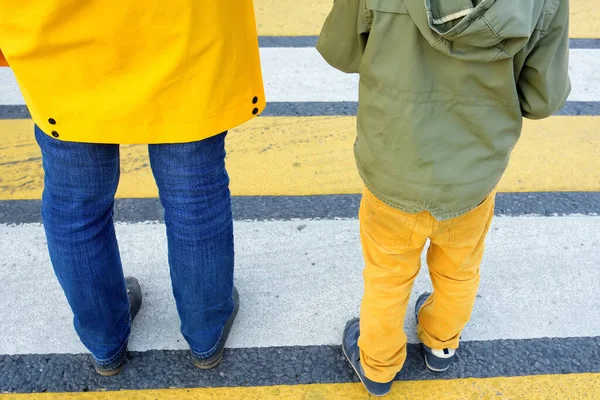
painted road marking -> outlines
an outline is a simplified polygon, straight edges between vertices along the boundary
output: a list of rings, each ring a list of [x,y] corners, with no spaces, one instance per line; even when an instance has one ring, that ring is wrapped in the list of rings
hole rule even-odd
[[[188,350],[158,350],[132,353],[125,369],[120,375],[107,379],[96,377],[88,354],[55,354],[1,355],[0,393],[104,391],[135,389],[153,389],[215,387],[293,385],[304,384],[328,384],[356,382],[355,374],[343,356],[339,345],[329,346],[304,346],[260,348],[227,349],[221,367],[210,371],[199,371],[192,366]],[[424,367],[421,345],[411,344],[407,345],[407,359],[404,367],[397,377],[397,381],[430,381],[439,379],[490,378],[509,376],[535,376],[544,375],[596,373],[600,372],[600,360],[597,350],[600,345],[600,337],[583,337],[579,338],[545,338],[525,340],[497,340],[481,342],[461,342],[460,357],[453,363],[453,367],[442,375],[430,372]]]
[[[243,304],[227,346],[240,348],[338,344],[346,321],[357,315],[362,291],[362,260],[357,220],[241,222],[236,223],[236,281]],[[600,217],[503,217],[495,219],[482,269],[482,285],[472,321],[462,335],[464,340],[524,339],[546,337],[596,336],[600,330],[600,320],[594,312],[581,312],[581,304],[600,304],[600,276],[597,272],[600,261],[597,248],[600,243]],[[0,226],[0,313],[3,323],[0,338],[0,354],[41,354],[86,352],[73,331],[71,313],[50,266],[42,227],[38,225]],[[164,224],[137,223],[117,225],[125,273],[138,277],[146,295],[142,311],[134,323],[131,349],[137,351],[157,349],[185,349],[186,345],[179,332],[179,322],[170,287]],[[414,293],[420,293],[431,288],[425,267],[415,283]],[[412,343],[416,342],[414,320],[407,317],[406,330]],[[32,296],[25,288],[35,287],[44,296]]]
[[[293,0],[282,0],[278,1],[268,0],[254,0],[257,17],[259,35],[272,36],[311,36],[320,34],[323,23],[333,4],[332,0],[306,0],[301,2]],[[575,38],[600,38],[600,2],[596,0],[570,0],[570,6],[571,10],[570,37]]]
[[[344,101],[356,101],[358,76],[345,74],[329,66],[314,48],[262,48],[261,53],[261,59],[266,93],[269,102]],[[600,62],[600,49],[573,49],[570,53],[570,74],[573,86],[569,101],[600,101],[600,80],[596,79],[597,71],[597,66]],[[11,69],[5,68],[0,68],[0,105],[22,105],[24,102]]]
[[[263,221],[309,219],[352,219],[357,217],[361,198],[361,194],[351,195],[282,196],[237,196],[232,198],[233,218],[237,221]],[[496,198],[495,216],[600,216],[600,192],[528,192],[526,193],[499,193]],[[141,199],[115,199],[115,220],[119,222],[128,222],[132,223],[152,221],[164,222],[163,209],[158,198],[145,198]],[[12,224],[41,223],[41,200],[1,200],[0,205],[0,224]]]
[[[268,47],[315,47],[318,40],[318,36],[259,36],[259,46],[267,48]],[[571,49],[595,49],[600,48],[600,39],[570,38],[569,41],[569,45]]]
[[[502,378],[441,380],[400,382],[395,383],[387,399],[435,400],[439,399],[452,400],[477,399],[517,399],[540,400],[544,399],[563,400],[597,399],[600,395],[600,374],[548,375]],[[65,399],[90,400],[121,400],[146,399],[150,400],[161,399],[186,400],[199,399],[226,400],[236,399],[253,400],[265,399],[348,400],[371,399],[359,383],[355,383],[332,384],[220,388],[144,390],[132,391],[73,393],[0,394],[0,400],[61,400]]]
[[[232,132],[228,138],[228,169],[232,178],[231,192],[237,196],[343,194],[362,193],[362,185],[355,167],[352,149],[355,136],[355,117],[265,117],[255,119]],[[600,117],[552,117],[542,121],[525,121],[523,136],[514,152],[509,168],[499,187],[500,192],[600,191],[600,171],[597,157],[600,152],[600,139],[596,128],[600,123]],[[40,199],[43,183],[39,149],[35,143],[32,131],[32,122],[28,120],[0,120],[0,130],[3,134],[3,143],[0,147],[0,200],[23,199]],[[146,146],[122,146],[122,170],[121,185],[117,196],[121,198],[157,198],[157,192],[148,163]]]
[[[272,102],[268,104],[261,115],[262,117],[269,116],[357,116],[358,102],[352,102],[348,101],[340,102],[319,101],[317,102]],[[558,116],[600,116],[600,101],[594,101],[592,102],[567,102],[564,107],[554,114]],[[30,119],[29,114],[25,106],[0,106],[0,119]]]
[[[356,101],[358,97],[357,92],[358,74],[345,74],[329,66],[315,48],[266,48],[261,50],[261,57],[266,94],[269,102],[341,101]],[[597,66],[600,62],[600,49],[575,49],[570,51],[570,60],[569,69],[573,87],[569,101],[600,101],[600,81],[596,79],[597,71]]]
[[[258,117],[272,116],[281,117],[336,116],[357,116],[358,102],[320,102],[274,102],[268,103],[265,109]],[[554,116],[600,116],[600,101],[595,102],[567,102],[564,107],[557,111]],[[5,105],[0,107],[0,120],[13,119],[31,119],[29,111],[25,105]]]

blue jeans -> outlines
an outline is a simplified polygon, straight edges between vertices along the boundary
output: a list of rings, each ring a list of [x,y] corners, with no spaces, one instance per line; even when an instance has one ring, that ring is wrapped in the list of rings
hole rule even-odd
[[[47,136],[36,127],[36,138],[41,149],[45,176],[42,212],[51,260],[56,274],[74,314],[74,326],[81,340],[100,364],[109,364],[126,348],[131,328],[129,305],[122,266],[113,221],[113,207],[120,174],[119,145],[91,144],[62,142]],[[151,165],[165,211],[170,270],[174,296],[181,321],[181,331],[193,351],[201,357],[209,356],[216,349],[224,326],[233,311],[234,242],[229,179],[225,167],[225,133],[195,143],[150,145],[149,152]]]

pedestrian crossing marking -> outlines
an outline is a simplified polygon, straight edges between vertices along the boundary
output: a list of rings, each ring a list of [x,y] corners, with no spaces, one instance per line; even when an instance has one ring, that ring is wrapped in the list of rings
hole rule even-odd
[[[394,400],[404,399],[419,400],[516,399],[540,400],[544,399],[561,400],[594,400],[600,397],[600,374],[586,374],[548,375],[475,379],[400,381],[394,383],[392,391],[385,399]],[[187,400],[200,399],[223,400],[267,400],[271,399],[286,400],[353,400],[372,399],[359,383],[337,383],[327,384],[249,387],[186,389],[170,389],[100,392],[62,393],[0,394],[0,400],[147,400]]]
[[[333,4],[333,0],[306,0],[302,1],[292,0],[254,0],[259,34],[267,36],[313,36],[319,34],[324,21]],[[600,0],[570,0],[571,11],[570,32],[570,38],[600,38]]]
[[[231,186],[232,194],[238,196],[352,194],[362,193],[362,184],[357,173],[352,152],[356,126],[354,117],[265,117],[256,119],[232,131],[227,140],[228,155],[227,164],[232,181]],[[600,138],[595,127],[600,126],[600,116],[592,117],[554,117],[540,121],[525,121],[522,137],[515,150],[509,168],[498,188],[502,192],[600,191],[600,169],[597,164],[600,151]],[[40,153],[34,139],[31,120],[2,120],[0,126],[4,139],[0,152],[0,200],[40,199],[43,185]],[[157,198],[157,192],[148,163],[146,146],[124,145],[121,150],[122,166],[121,184],[117,196],[121,198]]]

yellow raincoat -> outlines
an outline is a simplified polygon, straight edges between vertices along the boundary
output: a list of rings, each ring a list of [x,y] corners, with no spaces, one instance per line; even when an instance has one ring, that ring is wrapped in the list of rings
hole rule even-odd
[[[217,134],[243,123],[261,112],[265,105],[253,4],[252,0],[84,0],[0,0],[0,48],[15,74],[34,121],[43,131],[59,140],[98,143],[175,143],[197,141]]]

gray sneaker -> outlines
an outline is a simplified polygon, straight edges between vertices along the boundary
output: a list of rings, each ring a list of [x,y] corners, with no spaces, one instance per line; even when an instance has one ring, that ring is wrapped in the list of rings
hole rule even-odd
[[[456,355],[456,350],[447,348],[440,350],[433,349],[423,344],[423,353],[426,365],[428,369],[434,372],[443,372],[449,369],[450,366],[455,359]],[[415,313],[417,324],[419,323],[418,315],[425,302],[427,301],[431,294],[432,293],[425,293],[420,295],[416,302]]]

